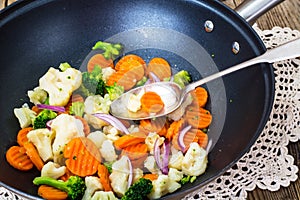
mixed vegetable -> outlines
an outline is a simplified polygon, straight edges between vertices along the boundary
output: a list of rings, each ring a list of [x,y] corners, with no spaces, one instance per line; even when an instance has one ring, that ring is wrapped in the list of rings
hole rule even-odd
[[[39,186],[38,193],[43,199],[117,199],[128,200],[157,199],[180,188],[184,184],[195,181],[196,177],[204,173],[207,166],[208,140],[207,130],[212,120],[212,115],[205,107],[208,97],[207,91],[200,86],[190,93],[180,108],[168,116],[137,121],[122,120],[116,118],[109,114],[111,103],[123,93],[135,87],[159,81],[173,81],[183,87],[191,81],[190,73],[184,70],[172,74],[171,65],[164,59],[159,57],[153,58],[148,64],[138,55],[129,54],[116,61],[115,59],[120,56],[123,48],[121,44],[112,44],[99,41],[93,48],[103,50],[102,54],[98,53],[91,58],[87,65],[87,71],[82,72],[74,68],[67,63],[63,63],[56,69],[52,67],[40,78],[38,86],[32,90],[28,90],[29,103],[13,110],[20,124],[20,130],[17,135],[17,144],[7,150],[6,157],[9,164],[18,170],[27,171],[35,168],[40,171],[40,176],[33,179],[33,184]],[[143,94],[133,97],[127,106],[129,110],[134,112],[140,109],[146,112],[159,112],[165,104],[155,92],[147,92]]]

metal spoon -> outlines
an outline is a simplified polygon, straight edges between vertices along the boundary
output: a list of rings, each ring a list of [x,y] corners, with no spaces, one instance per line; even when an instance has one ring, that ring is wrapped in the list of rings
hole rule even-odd
[[[183,102],[187,94],[194,89],[199,86],[218,78],[231,73],[259,63],[271,63],[288,59],[293,58],[300,56],[300,38],[298,38],[289,42],[267,51],[263,54],[259,56],[231,67],[202,79],[188,85],[183,89],[180,88],[180,86],[173,82],[158,82],[138,87],[127,92],[122,95],[111,104],[110,109],[111,114],[116,117],[124,119],[137,120],[158,117],[166,115],[176,110]],[[140,96],[147,91],[151,91],[155,92],[160,96],[164,103],[164,109],[158,113],[146,113],[140,110],[136,112],[129,111],[127,108],[128,103],[132,97],[136,97],[138,101]]]

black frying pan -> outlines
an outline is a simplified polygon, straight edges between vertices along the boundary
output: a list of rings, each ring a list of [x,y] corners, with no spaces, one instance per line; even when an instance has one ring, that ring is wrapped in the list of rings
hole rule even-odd
[[[13,108],[21,106],[25,102],[29,102],[25,92],[37,86],[39,77],[45,73],[50,66],[58,66],[60,62],[66,61],[79,68],[95,42],[101,40],[121,42],[125,45],[125,53],[135,53],[146,59],[156,56],[165,57],[176,70],[185,69],[192,71],[194,80],[261,54],[266,50],[258,36],[247,22],[235,12],[217,1],[139,0],[41,0],[37,1],[29,0],[20,0],[12,6],[0,12],[0,81],[1,85],[0,106],[1,115],[0,122],[1,137],[0,144],[0,185],[6,187],[19,194],[28,198],[36,198],[37,189],[32,183],[33,178],[40,173],[35,170],[26,173],[17,171],[8,165],[5,159],[5,153],[8,148],[16,143],[16,134],[19,128],[18,122],[13,114]],[[206,184],[229,169],[240,157],[246,153],[262,131],[271,111],[274,91],[274,77],[271,65],[262,64],[257,67],[249,68],[227,76],[206,85],[210,95],[209,108],[213,115],[214,119],[209,131],[209,137],[214,141],[214,146],[209,155],[209,165],[205,174],[201,176],[192,184],[186,184],[178,191],[165,197],[170,199],[179,198]],[[214,24],[214,29],[210,32],[204,29],[204,24],[208,20]],[[238,52],[233,53],[232,48],[234,41],[238,43],[240,48]]]

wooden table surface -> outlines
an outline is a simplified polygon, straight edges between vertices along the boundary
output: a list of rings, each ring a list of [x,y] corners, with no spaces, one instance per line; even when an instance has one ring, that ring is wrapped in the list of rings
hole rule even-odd
[[[258,19],[257,23],[261,30],[271,29],[275,26],[284,27],[290,27],[291,29],[295,29],[300,31],[300,0],[286,0],[282,3],[274,8]],[[267,190],[263,190],[256,188],[254,191],[248,192],[248,199],[251,200],[295,200],[300,199],[300,179],[297,179],[297,181],[292,183],[289,187],[281,187],[280,191],[272,192]],[[290,143],[288,146],[289,152],[295,159],[294,164],[300,167],[300,141],[295,143]],[[223,0],[224,3],[230,7],[234,8],[242,2],[242,0]],[[4,0],[0,0],[0,8],[4,8]],[[16,1],[14,0],[9,0],[9,3]]]

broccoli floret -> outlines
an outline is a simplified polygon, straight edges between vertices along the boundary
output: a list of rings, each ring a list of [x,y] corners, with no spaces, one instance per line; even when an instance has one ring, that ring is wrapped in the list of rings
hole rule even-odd
[[[110,100],[112,100],[112,101],[116,99],[124,93],[124,87],[122,86],[120,86],[115,83],[114,84],[113,86],[106,86],[105,88],[108,94],[109,94]]]
[[[76,176],[70,176],[68,180],[65,182],[61,181],[48,177],[36,177],[33,181],[34,184],[37,185],[48,185],[56,188],[63,191],[67,192],[68,196],[68,198],[73,200],[77,199],[81,199],[83,197],[86,187],[85,183],[80,177]]]
[[[147,196],[151,191],[153,187],[152,182],[151,180],[143,178],[141,178],[136,182],[126,191],[124,195],[121,199],[122,200],[141,200],[146,199]]]
[[[104,51],[103,56],[107,59],[113,59],[113,60],[122,53],[123,47],[121,44],[115,44],[99,41],[94,45],[95,46],[91,49],[95,50],[100,49]]]
[[[72,102],[72,103],[69,109],[69,113],[72,115],[74,115],[82,117],[84,112],[84,103],[79,101],[77,102]]]
[[[105,94],[105,86],[106,86],[104,81],[102,78],[102,69],[97,64],[91,72],[83,72],[82,75],[82,85],[81,90],[84,94],[85,96],[89,96],[92,94],[98,95],[98,94],[102,96]],[[86,95],[87,94],[89,95]]]
[[[45,128],[47,127],[46,124],[48,121],[53,119],[57,116],[57,112],[56,114],[55,112],[50,110],[45,109],[41,111],[36,117],[33,121],[33,128],[36,129],[41,128]]]
[[[174,75],[173,80],[173,82],[177,83],[181,88],[184,88],[186,84],[187,84],[191,81],[191,77],[189,73],[185,70],[182,70],[180,71]]]
[[[59,69],[63,72],[67,70],[67,69],[72,67],[71,66],[69,63],[65,62],[66,63],[62,63],[59,65]]]

